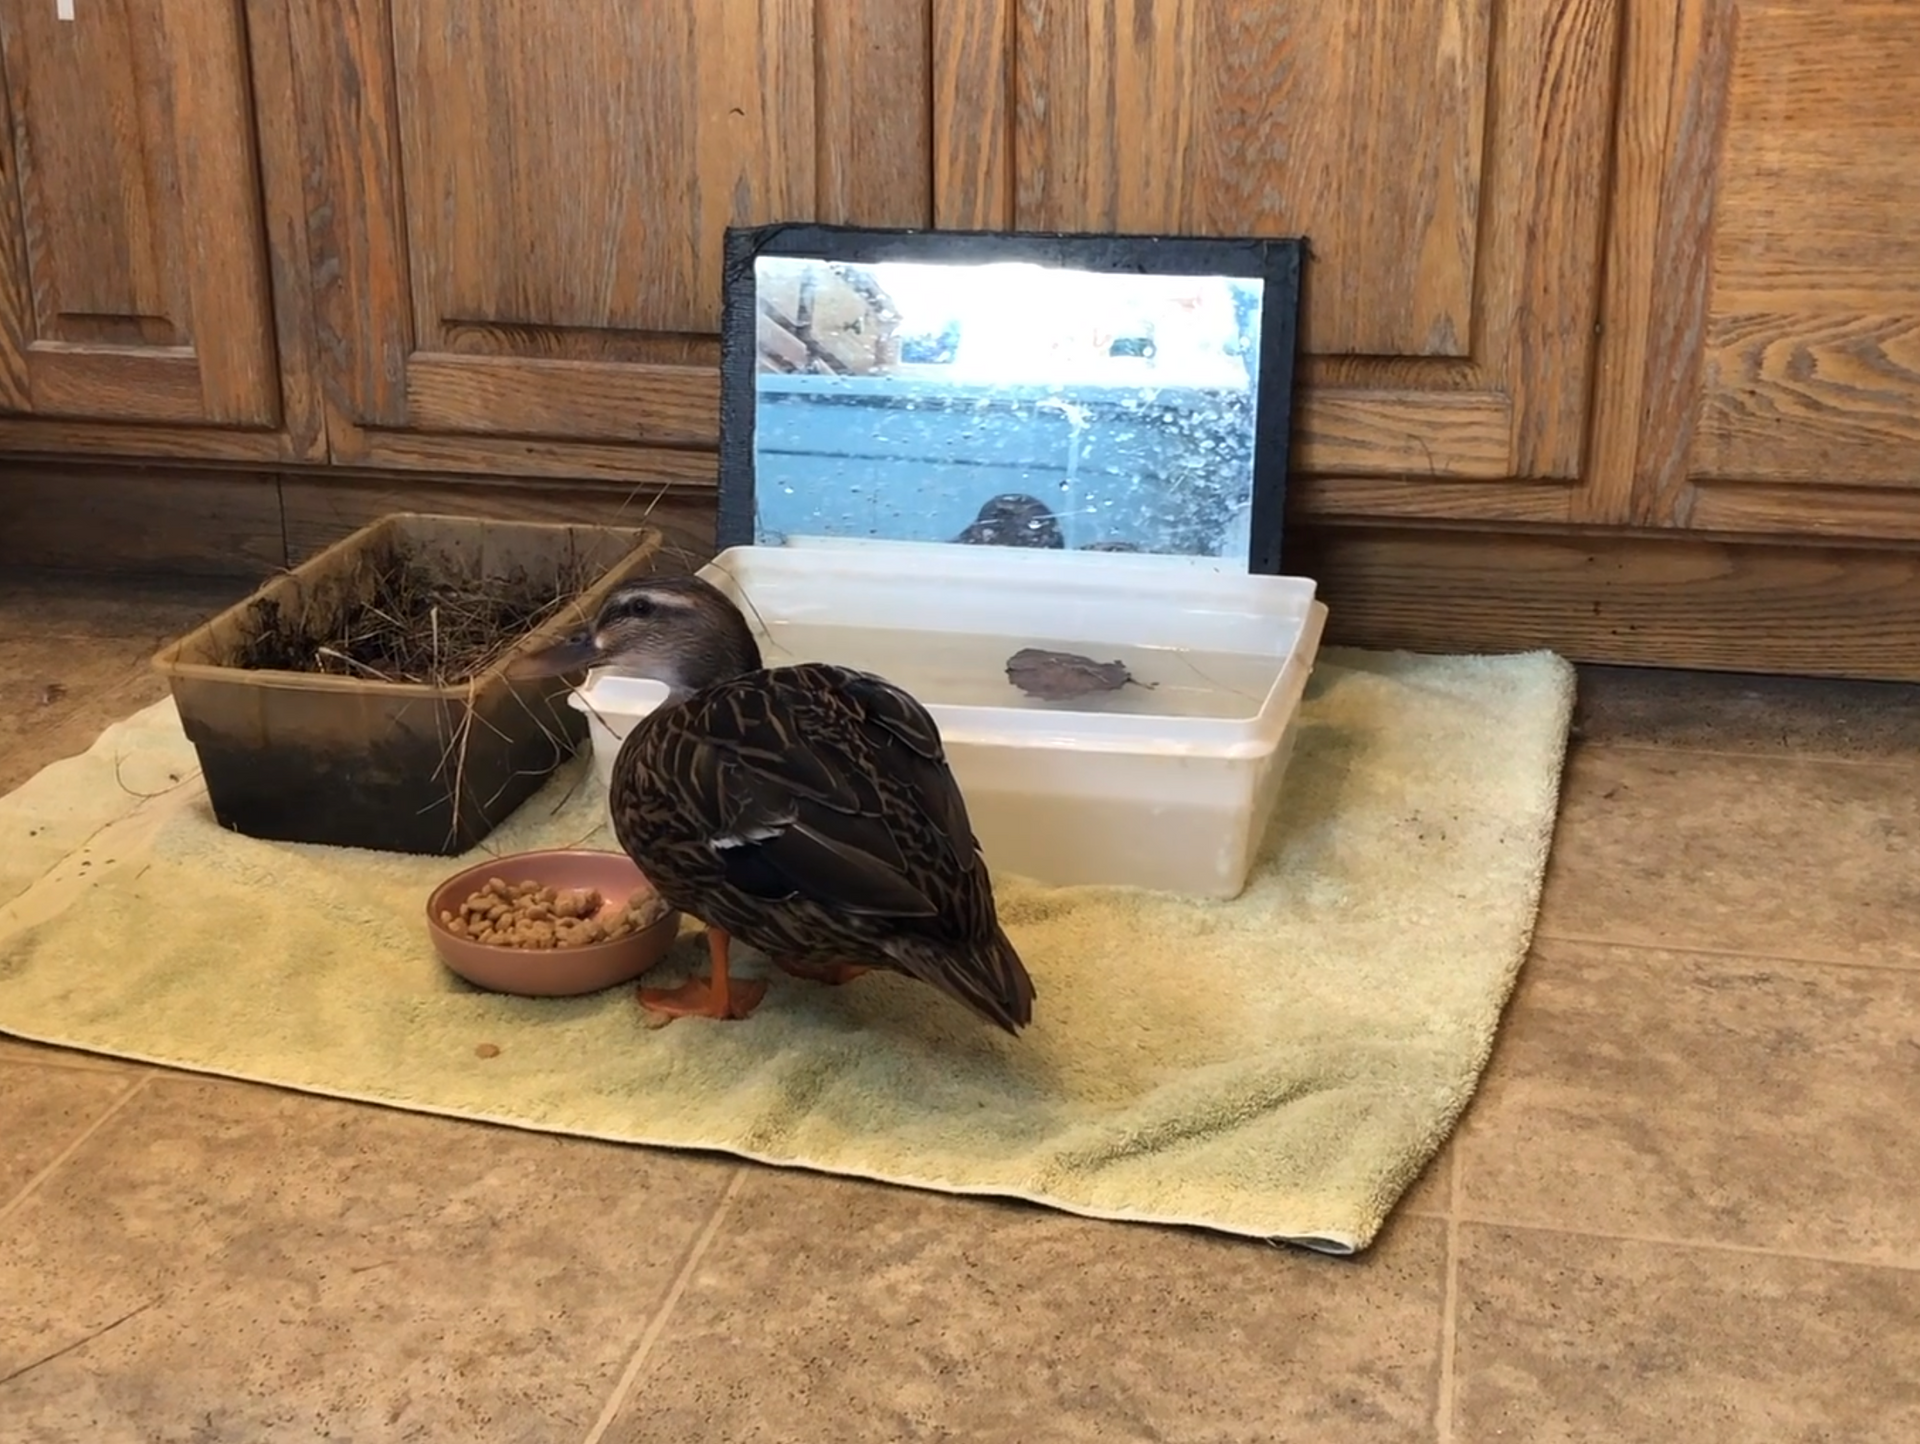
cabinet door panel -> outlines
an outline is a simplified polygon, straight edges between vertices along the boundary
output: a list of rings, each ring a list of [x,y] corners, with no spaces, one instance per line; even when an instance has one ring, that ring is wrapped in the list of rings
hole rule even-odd
[[[1487,77],[1489,0],[1456,0],[1378,8],[1380,18],[1355,28],[1349,6],[1167,0],[1150,4],[1099,5],[1082,0],[1029,0],[1016,10],[1015,218],[1020,227],[1150,231],[1174,225],[1201,233],[1309,234],[1320,258],[1302,332],[1309,351],[1345,355],[1466,356],[1470,332]]]
[[[4,52],[9,172],[0,188],[0,410],[27,417],[270,428],[280,421],[280,404],[244,28],[240,0],[174,6],[151,0],[81,0],[70,20],[42,0],[0,0],[0,52]]]
[[[498,0],[484,7],[442,0],[300,0],[302,49],[313,59],[304,126],[317,157],[315,206],[332,217],[317,239],[316,266],[338,257],[337,278],[320,311],[334,360],[337,456],[425,465],[483,462],[529,472],[710,475],[718,424],[717,366],[723,232],[727,226],[797,218],[923,225],[929,217],[925,6],[888,0]],[[700,453],[696,460],[621,454],[634,443]],[[327,107],[327,95],[360,92],[366,101],[358,115]]]
[[[1655,301],[1665,340],[1646,386],[1666,386],[1671,400],[1655,409],[1636,472],[1634,520],[1651,524],[1874,536],[1920,536],[1920,212],[1920,29],[1913,6],[1892,0],[1834,0],[1816,7],[1777,0],[1685,0],[1679,29],[1683,85],[1676,87],[1675,146],[1663,201],[1667,272],[1684,280]]]
[[[1619,18],[1619,0],[1409,0],[1397,5],[1208,0],[935,0],[936,211],[941,224],[1219,234],[1307,234],[1312,250],[1305,299],[1295,457],[1316,508],[1457,515],[1461,496],[1477,495],[1496,513],[1565,518],[1585,454]]]

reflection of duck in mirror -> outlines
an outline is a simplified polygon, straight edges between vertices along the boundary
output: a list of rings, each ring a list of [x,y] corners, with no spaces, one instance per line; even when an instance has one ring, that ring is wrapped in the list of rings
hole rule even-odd
[[[994,497],[982,505],[974,521],[952,540],[959,543],[1053,549],[1065,549],[1064,537],[1055,516],[1043,501],[1026,494],[1006,493]]]
[[[745,1018],[764,996],[766,983],[729,977],[729,943],[737,937],[795,976],[838,984],[874,967],[930,984],[1011,1034],[1030,1022],[1034,989],[1024,965],[999,925],[991,883],[933,717],[912,695],[875,676],[822,662],[765,668],[757,642],[735,603],[701,577],[681,576],[633,582],[612,591],[589,630],[523,660],[519,674],[555,676],[607,664],[667,684],[670,698],[635,726],[612,764],[609,804],[615,836],[666,902],[706,923],[711,973],[674,989],[641,988],[642,1005],[664,1015]]]

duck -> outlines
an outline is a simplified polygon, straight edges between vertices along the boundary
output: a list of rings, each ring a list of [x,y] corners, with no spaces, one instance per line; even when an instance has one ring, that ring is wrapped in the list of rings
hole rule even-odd
[[[983,502],[974,521],[952,539],[955,543],[1023,547],[1041,549],[1065,549],[1065,540],[1057,518],[1045,502],[1027,494],[1003,493]]]
[[[759,950],[789,975],[836,987],[872,970],[892,971],[931,986],[988,1023],[1017,1036],[1032,1020],[1035,985],[1000,923],[991,879],[935,720],[915,696],[877,675],[821,661],[768,667],[744,614],[723,591],[697,574],[628,581],[608,594],[589,628],[524,657],[514,675],[552,678],[606,665],[665,684],[668,698],[630,731],[610,767],[609,810],[615,838],[666,903],[705,924],[709,972],[673,989],[641,987],[642,1007],[662,1016],[741,1020],[760,1006],[767,983],[733,975],[729,951],[735,940]]]

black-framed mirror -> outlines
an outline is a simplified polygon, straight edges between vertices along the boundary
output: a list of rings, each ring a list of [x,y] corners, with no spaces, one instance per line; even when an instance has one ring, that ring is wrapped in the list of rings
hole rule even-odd
[[[718,545],[724,547],[816,536],[1130,551],[1239,559],[1254,573],[1280,573],[1304,239],[1243,239],[884,229],[782,224],[729,230],[726,236]]]

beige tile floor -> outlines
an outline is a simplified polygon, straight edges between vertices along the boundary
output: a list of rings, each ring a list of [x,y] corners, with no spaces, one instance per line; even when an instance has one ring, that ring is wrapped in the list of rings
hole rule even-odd
[[[1900,688],[1590,671],[1537,945],[1470,1118],[1365,1257],[1339,1262],[1248,1244],[355,1107],[0,1042],[0,1441],[899,1441],[1920,1441],[1920,693]],[[10,787],[161,691],[143,659],[232,593],[17,576],[0,582],[0,788]]]

